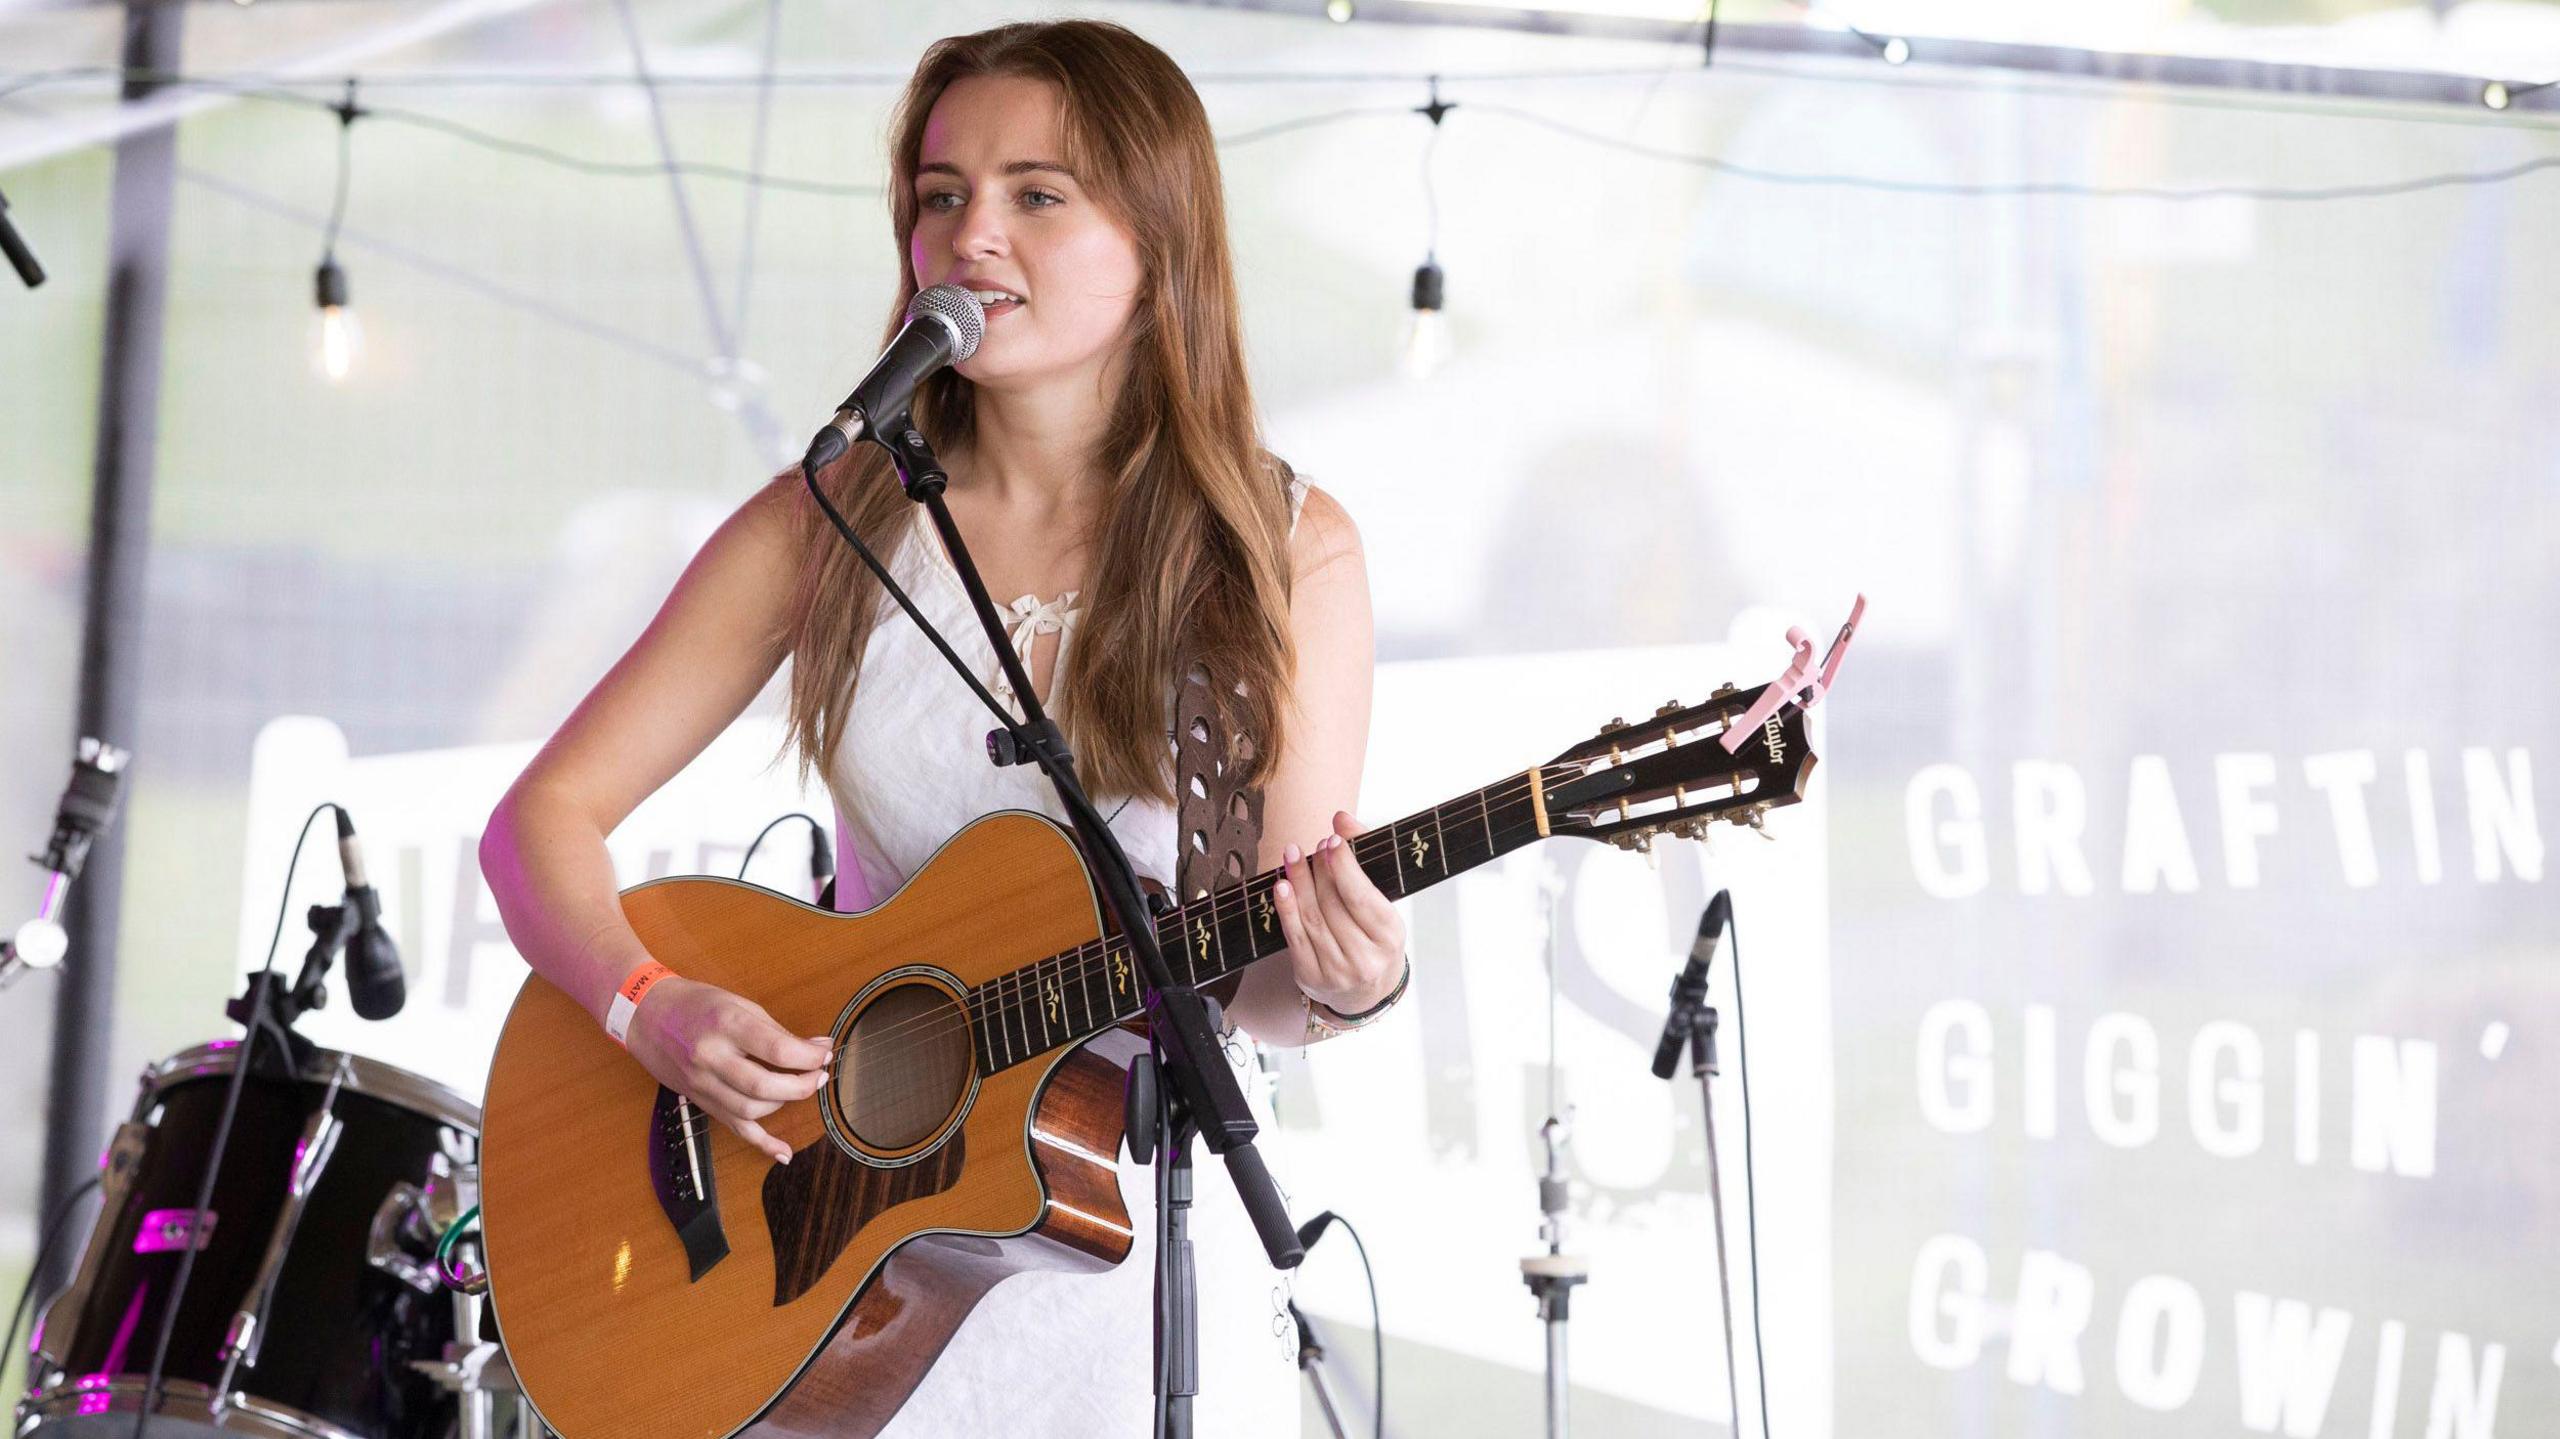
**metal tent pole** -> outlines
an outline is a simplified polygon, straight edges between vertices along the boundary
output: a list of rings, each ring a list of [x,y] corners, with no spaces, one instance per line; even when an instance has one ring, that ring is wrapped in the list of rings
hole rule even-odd
[[[132,132],[116,145],[91,527],[85,596],[77,732],[133,746],[155,460],[177,137],[174,125]],[[40,1214],[47,1214],[95,1168],[106,1127],[107,1066],[110,1060],[125,827],[114,827],[98,841],[65,910],[71,949],[58,978]],[[181,69],[181,6],[128,0],[122,62],[129,72],[164,75]],[[50,1262],[45,1287],[59,1286],[77,1247],[68,1245]],[[128,106],[160,88],[149,81],[127,81],[122,97]]]

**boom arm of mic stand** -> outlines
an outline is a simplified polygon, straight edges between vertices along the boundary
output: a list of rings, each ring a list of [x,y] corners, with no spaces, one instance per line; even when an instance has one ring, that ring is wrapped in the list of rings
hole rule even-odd
[[[890,454],[910,497],[925,505],[1024,714],[1019,724],[980,689],[981,695],[1022,752],[1036,760],[1053,784],[1085,849],[1089,867],[1101,885],[1108,908],[1149,982],[1149,1025],[1171,1063],[1164,1068],[1208,1147],[1225,1160],[1233,1183],[1275,1268],[1294,1268],[1305,1255],[1274,1182],[1253,1143],[1259,1129],[1211,1029],[1206,1001],[1193,986],[1176,981],[1158,946],[1155,924],[1139,893],[1134,869],[1116,836],[1076,779],[1072,754],[1041,704],[1021,659],[1006,639],[999,616],[943,498],[948,478],[920,433],[904,415],[865,434]]]

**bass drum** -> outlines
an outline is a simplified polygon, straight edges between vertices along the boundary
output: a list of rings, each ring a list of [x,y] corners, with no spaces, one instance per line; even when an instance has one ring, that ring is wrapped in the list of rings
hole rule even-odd
[[[313,1047],[293,1079],[265,1050],[245,1085],[204,1224],[190,1223],[238,1049],[219,1042],[182,1052],[146,1071],[132,1120],[119,1128],[108,1157],[101,1212],[72,1283],[47,1308],[31,1370],[41,1381],[19,1406],[19,1439],[129,1439],[140,1407],[169,1292],[187,1246],[198,1251],[169,1343],[157,1411],[144,1432],[153,1439],[434,1439],[453,1431],[458,1400],[412,1363],[442,1361],[455,1334],[455,1305],[431,1270],[438,1215],[452,1207],[455,1171],[477,1165],[479,1110],[447,1088],[384,1063]],[[236,1316],[262,1307],[262,1320],[244,1327]]]

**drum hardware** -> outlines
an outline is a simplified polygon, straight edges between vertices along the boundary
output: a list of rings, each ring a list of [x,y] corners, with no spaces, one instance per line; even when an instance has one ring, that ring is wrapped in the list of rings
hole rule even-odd
[[[404,1182],[393,1185],[375,1214],[368,1234],[367,1261],[372,1267],[393,1275],[423,1294],[433,1295],[448,1287],[437,1272],[433,1256],[438,1241],[477,1201],[476,1165],[465,1161],[466,1183],[451,1156],[439,1154],[431,1158],[429,1177],[423,1185]]]
[[[235,1312],[220,1352],[225,1365],[216,1400],[217,1409],[230,1393],[239,1367],[255,1367],[264,1339],[264,1326],[278,1276],[312,1190],[328,1166],[344,1128],[334,1110],[348,1071],[343,1063],[335,1066],[321,1105],[309,1118],[294,1151],[284,1205],[280,1208],[265,1255],[240,1308]]]
[[[83,1305],[107,1254],[106,1241],[128,1201],[136,1174],[149,1148],[150,1127],[134,1120],[118,1125],[104,1159],[99,1212],[79,1266],[70,1284],[41,1311],[46,1315],[75,1310]],[[52,1324],[40,1319],[29,1359],[29,1374],[44,1366],[60,1366],[60,1358],[49,1349],[58,1337]]]

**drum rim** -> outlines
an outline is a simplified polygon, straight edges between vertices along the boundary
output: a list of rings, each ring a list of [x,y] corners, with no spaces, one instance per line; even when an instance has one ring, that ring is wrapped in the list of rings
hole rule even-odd
[[[164,1379],[154,1415],[199,1422],[258,1439],[367,1439],[363,1436],[301,1411],[237,1389],[219,1417],[212,1411],[210,1386],[192,1380]],[[138,1413],[148,1377],[86,1376],[29,1394],[23,1404],[25,1416],[39,1420],[79,1417],[82,1411],[69,1406],[94,1405],[96,1395],[106,1395],[105,1409],[88,1408],[85,1413]]]
[[[343,1062],[347,1066],[345,1088],[437,1120],[477,1136],[481,1128],[481,1108],[438,1081],[386,1062],[360,1055],[314,1046],[300,1076],[304,1082],[327,1084]],[[231,1074],[235,1066],[239,1040],[216,1040],[189,1047],[146,1067],[140,1084],[145,1099],[176,1081]]]

